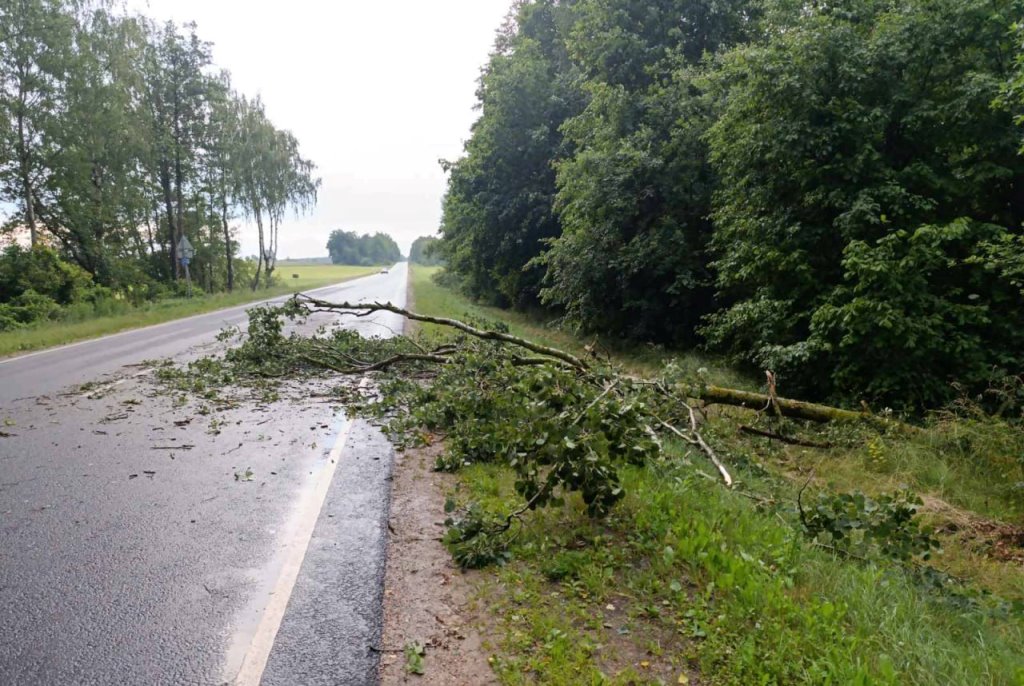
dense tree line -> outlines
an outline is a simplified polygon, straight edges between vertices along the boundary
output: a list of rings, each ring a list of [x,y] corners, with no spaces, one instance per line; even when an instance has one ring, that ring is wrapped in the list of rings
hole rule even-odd
[[[1024,30],[1012,23],[1024,15],[1021,0],[850,0],[811,4],[786,0],[654,0],[534,0],[518,3],[479,82],[480,115],[463,158],[450,164],[440,247],[452,274],[469,294],[502,306],[548,306],[581,330],[683,346],[703,345],[753,369],[774,369],[790,393],[920,407],[935,406],[955,394],[954,383],[973,390],[1024,368],[1024,160],[1020,125],[1024,102]]]
[[[281,223],[289,210],[304,210],[314,203],[319,182],[313,164],[301,156],[295,136],[272,125],[261,101],[235,92],[228,73],[213,66],[210,45],[199,38],[194,25],[157,24],[147,18],[112,12],[106,3],[84,3],[71,0],[0,0],[0,206],[10,210],[3,224],[7,233],[25,234],[34,247],[47,246],[89,275],[94,283],[119,293],[164,292],[182,273],[176,247],[183,235],[196,247],[191,273],[205,290],[231,290],[241,278],[254,289],[269,280],[275,269]],[[260,250],[255,262],[239,261],[231,221],[243,216],[255,222]]]
[[[332,263],[344,265],[390,265],[402,259],[401,251],[398,245],[389,235],[378,232],[372,235],[368,234],[360,235],[354,232],[339,230],[333,230],[326,245],[330,256]]]
[[[409,260],[411,263],[420,264],[426,266],[435,266],[443,263],[437,248],[439,240],[435,237],[425,236],[414,240],[410,249]]]

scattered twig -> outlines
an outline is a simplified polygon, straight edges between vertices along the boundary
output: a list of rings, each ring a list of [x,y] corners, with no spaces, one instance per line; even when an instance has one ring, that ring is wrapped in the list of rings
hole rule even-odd
[[[806,530],[808,526],[806,519],[806,515],[802,503],[802,497],[804,492],[815,476],[813,470],[808,478],[798,491],[797,498],[797,502],[800,522]]]
[[[574,419],[570,426],[574,426],[580,422],[592,408],[598,404],[602,399],[615,389],[619,382],[619,380],[617,379],[609,385]]]
[[[691,431],[688,435],[658,417],[654,416],[661,426],[667,429],[683,440],[698,447],[716,467],[723,481],[727,487],[732,488],[734,483],[732,478],[726,467],[719,459],[697,430],[697,421],[694,409],[689,404],[683,403],[689,412]]]
[[[496,532],[504,532],[511,528],[512,520],[521,520],[521,516],[526,512],[534,507],[541,497],[548,493],[552,487],[554,483],[550,476],[541,487],[527,503],[517,510],[507,515],[505,523]]]

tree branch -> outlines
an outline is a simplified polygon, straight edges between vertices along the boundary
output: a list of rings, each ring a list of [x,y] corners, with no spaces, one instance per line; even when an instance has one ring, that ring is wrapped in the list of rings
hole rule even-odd
[[[388,311],[414,321],[430,323],[455,329],[480,339],[504,342],[521,347],[541,355],[559,360],[580,371],[585,371],[590,368],[584,361],[564,351],[532,342],[526,339],[502,332],[482,330],[454,319],[422,315],[388,303],[334,303],[314,298],[304,294],[297,294],[292,298],[297,304],[311,306],[314,310],[335,312],[345,315],[364,317],[379,311]]]

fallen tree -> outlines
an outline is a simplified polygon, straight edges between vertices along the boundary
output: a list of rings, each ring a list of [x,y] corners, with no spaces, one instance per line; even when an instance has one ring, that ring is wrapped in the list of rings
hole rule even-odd
[[[726,488],[737,486],[721,450],[704,433],[708,406],[719,404],[744,408],[774,420],[786,417],[819,422],[865,421],[887,427],[886,421],[868,414],[777,397],[770,372],[766,395],[708,385],[667,364],[663,373],[648,378],[629,374],[593,353],[581,357],[513,335],[500,324],[469,322],[420,314],[388,303],[336,303],[298,295],[284,305],[251,308],[248,330],[222,358],[204,358],[190,364],[202,367],[192,373],[160,371],[165,381],[174,380],[181,389],[193,387],[209,401],[212,383],[249,385],[263,393],[285,379],[322,378],[326,372],[373,378],[375,384],[341,384],[334,391],[350,412],[377,422],[400,447],[444,441],[435,468],[454,471],[472,463],[498,463],[512,471],[519,505],[498,516],[474,505],[453,518],[446,541],[461,566],[478,566],[501,558],[504,533],[529,510],[564,503],[568,495],[578,495],[590,516],[603,517],[625,495],[619,474],[626,465],[642,465],[664,457],[663,439],[677,440],[710,462]],[[321,329],[312,335],[285,334],[285,318],[304,318],[319,312],[362,318],[380,311],[443,327],[453,333],[437,342],[422,336],[367,338],[348,328]],[[771,431],[743,426],[741,432],[816,448],[829,447]]]
[[[865,409],[855,411],[814,403],[779,397],[774,394],[774,377],[768,371],[771,394],[763,394],[711,385],[681,385],[677,388],[688,397],[708,405],[729,405],[760,412],[770,411],[786,417],[822,423],[835,422],[865,422],[884,427],[892,426],[892,421],[875,415]],[[482,340],[498,341],[523,348],[543,356],[539,358],[520,358],[522,362],[533,364],[543,362],[545,357],[554,359],[584,373],[590,369],[590,364],[580,358],[558,349],[537,344],[529,340],[504,332],[482,329],[454,319],[424,315],[387,303],[335,303],[299,294],[295,298],[295,303],[309,312],[330,312],[358,317],[363,317],[382,311],[394,313],[412,321],[428,323],[451,328]],[[347,373],[377,371],[368,367],[352,367]],[[386,362],[393,365],[407,358],[400,357]],[[442,362],[446,360],[439,356],[431,361]]]
[[[873,414],[866,410],[854,411],[824,405],[734,389],[708,385],[685,388],[688,395],[704,402],[705,405],[726,405],[739,407],[759,412],[774,411],[785,417],[822,423],[837,422],[865,422],[884,429],[895,424],[892,420]]]

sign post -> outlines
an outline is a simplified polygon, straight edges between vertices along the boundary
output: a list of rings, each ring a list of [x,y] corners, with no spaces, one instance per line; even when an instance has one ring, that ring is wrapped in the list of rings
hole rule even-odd
[[[186,278],[188,297],[192,298],[192,290],[189,266],[191,259],[194,257],[195,251],[192,245],[183,233],[177,245],[177,252],[180,262],[184,269]]]

